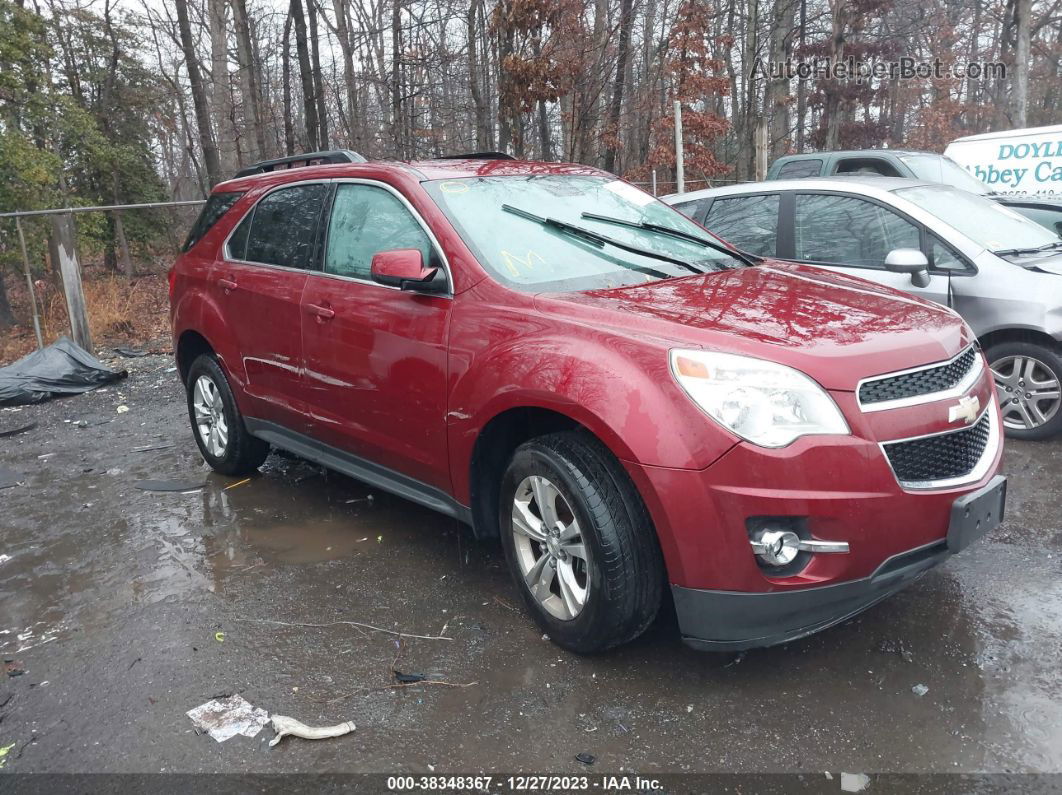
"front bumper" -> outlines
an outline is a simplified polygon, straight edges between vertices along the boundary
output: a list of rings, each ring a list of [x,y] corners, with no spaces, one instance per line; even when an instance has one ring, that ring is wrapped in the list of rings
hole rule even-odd
[[[709,590],[672,586],[673,597],[683,639],[689,646],[706,651],[733,651],[779,644],[812,634],[848,619],[898,591],[944,560],[980,538],[1000,521],[1006,485],[1005,478],[997,475],[983,488],[956,501],[950,531],[945,539],[889,557],[868,577],[823,586],[762,593]],[[991,504],[974,515],[962,509],[972,498],[989,494]]]

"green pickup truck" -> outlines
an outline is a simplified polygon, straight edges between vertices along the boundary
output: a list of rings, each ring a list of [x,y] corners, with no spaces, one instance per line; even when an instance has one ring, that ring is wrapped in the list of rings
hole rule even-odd
[[[904,150],[859,150],[810,153],[785,156],[775,160],[767,172],[766,179],[790,179],[851,174],[905,177],[947,184],[971,192],[982,194],[990,194],[990,189],[951,159],[939,154]]]

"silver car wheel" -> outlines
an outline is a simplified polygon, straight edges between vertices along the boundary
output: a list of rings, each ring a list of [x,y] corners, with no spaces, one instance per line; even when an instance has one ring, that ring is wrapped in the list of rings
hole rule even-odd
[[[222,459],[227,448],[229,434],[221,394],[217,386],[209,376],[201,375],[196,381],[193,394],[193,408],[197,432],[204,448],[214,457]]]
[[[578,521],[567,500],[552,482],[540,475],[531,475],[521,480],[514,494],[512,510],[512,530],[516,557],[521,574],[532,595],[549,614],[561,620],[573,620],[583,611],[591,587],[589,552]]]
[[[1021,430],[1037,428],[1050,421],[1058,412],[1062,397],[1059,380],[1043,362],[1030,356],[1016,355],[1001,358],[991,364],[1004,424],[1006,428]]]

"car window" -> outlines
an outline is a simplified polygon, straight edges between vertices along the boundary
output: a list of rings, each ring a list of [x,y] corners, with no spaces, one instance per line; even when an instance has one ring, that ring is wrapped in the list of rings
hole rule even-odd
[[[705,227],[741,250],[762,256],[775,256],[776,252],[779,199],[778,193],[730,198],[719,198],[715,200],[704,223]]]
[[[901,176],[898,170],[884,159],[880,158],[844,158],[838,161],[833,173],[840,174],[867,174],[896,177]]]
[[[898,248],[920,248],[920,234],[918,228],[895,213],[881,206],[859,198],[825,194],[802,194],[795,197],[795,255],[797,260],[844,265],[881,268],[889,251]]]
[[[930,261],[933,268],[940,270],[962,271],[967,269],[967,265],[954,251],[935,236],[930,238],[931,254]]]
[[[240,226],[249,225],[247,230],[238,227],[229,243],[230,256],[247,261],[296,268],[307,267],[327,189],[324,184],[309,184],[280,189],[269,194],[257,204],[251,216],[243,221]],[[246,236],[246,253],[240,258],[239,249],[243,236]]]
[[[1045,228],[1062,236],[1062,207],[1056,210],[1018,205],[1007,205],[1012,209],[1037,223]]]
[[[704,206],[712,200],[695,200],[672,204],[675,209],[690,218],[696,220],[698,216],[703,210]]]
[[[197,243],[237,201],[244,193],[237,190],[237,192],[220,192],[212,194],[207,201],[192,227],[181,251],[187,251]]]
[[[327,273],[364,279],[371,279],[371,260],[377,252],[405,248],[415,248],[421,251],[426,265],[431,256],[431,242],[424,230],[402,202],[386,189],[362,184],[340,184],[337,188],[329,222],[323,269]]]
[[[822,159],[807,159],[792,161],[784,164],[780,168],[776,178],[780,179],[787,178],[805,178],[819,175],[822,167]]]

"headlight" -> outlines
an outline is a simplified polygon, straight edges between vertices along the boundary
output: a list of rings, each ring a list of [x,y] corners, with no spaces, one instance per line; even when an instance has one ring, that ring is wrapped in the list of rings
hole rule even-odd
[[[848,435],[850,431],[839,409],[831,398],[816,382],[797,370],[764,360],[736,355],[697,350],[680,350],[670,351],[671,371],[683,390],[714,420],[742,438],[761,446],[773,448],[784,447],[800,436],[812,434]]]

